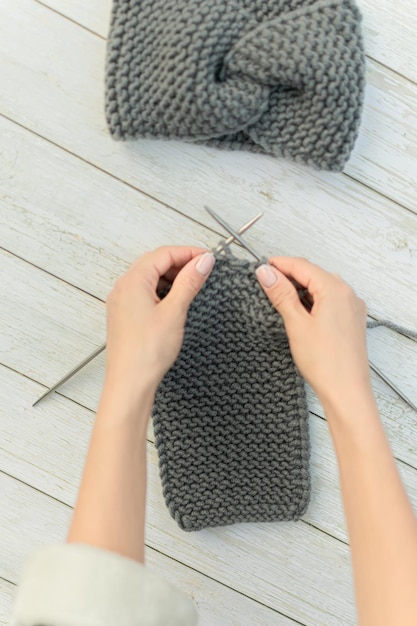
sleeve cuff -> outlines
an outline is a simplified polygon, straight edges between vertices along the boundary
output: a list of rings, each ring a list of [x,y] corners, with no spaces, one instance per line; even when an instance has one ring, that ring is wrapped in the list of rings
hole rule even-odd
[[[63,626],[131,626],[196,626],[198,619],[193,602],[184,594],[142,564],[122,556],[91,546],[76,544],[61,544],[44,547],[34,552],[25,565],[17,595],[11,626],[33,626],[40,624]]]

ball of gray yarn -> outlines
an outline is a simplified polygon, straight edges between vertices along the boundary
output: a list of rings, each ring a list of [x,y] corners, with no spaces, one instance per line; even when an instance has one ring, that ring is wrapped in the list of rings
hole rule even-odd
[[[352,0],[192,0],[114,0],[107,53],[106,94],[106,115],[111,134],[117,139],[145,137],[179,139],[232,149],[245,149],[284,157],[322,169],[341,171],[348,160],[358,132],[364,89],[364,58],[359,11]]]
[[[153,410],[155,441],[158,452],[162,487],[168,509],[181,528],[188,531],[242,522],[296,520],[305,512],[310,495],[308,416],[304,384],[291,356],[282,319],[266,298],[255,277],[254,264],[236,259],[219,257],[211,275],[189,309],[182,349],[178,358],[159,386]]]

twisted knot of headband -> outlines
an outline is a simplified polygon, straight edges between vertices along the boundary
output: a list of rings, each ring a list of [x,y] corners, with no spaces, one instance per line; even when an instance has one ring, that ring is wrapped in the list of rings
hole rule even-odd
[[[114,0],[108,47],[106,86],[106,115],[111,134],[117,139],[144,137],[175,138],[227,148],[251,150],[289,158],[322,169],[340,171],[348,159],[358,132],[364,87],[364,57],[360,25],[360,13],[352,0],[191,0]]]

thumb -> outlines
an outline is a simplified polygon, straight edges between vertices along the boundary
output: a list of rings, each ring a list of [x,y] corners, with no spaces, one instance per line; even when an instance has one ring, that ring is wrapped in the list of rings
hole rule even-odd
[[[282,316],[286,324],[291,321],[303,318],[308,314],[300,300],[296,289],[290,280],[276,268],[270,265],[265,264],[260,266],[256,270],[257,278],[263,289],[273,305]]]
[[[189,306],[204,284],[211,272],[215,262],[214,253],[207,252],[194,258],[185,265],[177,275],[168,294],[163,302],[172,305],[186,313]]]

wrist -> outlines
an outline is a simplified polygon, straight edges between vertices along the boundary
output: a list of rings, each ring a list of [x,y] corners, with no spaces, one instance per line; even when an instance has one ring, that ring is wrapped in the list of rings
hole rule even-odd
[[[121,397],[125,397],[132,402],[142,402],[143,398],[155,394],[160,381],[160,375],[145,363],[141,361],[126,358],[108,361],[106,363],[103,392],[114,394],[118,393]]]
[[[376,426],[378,430],[382,427],[376,402],[371,385],[364,385],[361,387],[357,387],[352,393],[352,389],[336,396],[334,395],[320,398],[321,403],[323,408],[334,440],[344,440],[351,439],[352,441],[358,439],[365,443],[369,435],[371,439]]]
[[[357,409],[360,407],[376,407],[371,381],[368,375],[363,377],[356,377],[354,380],[350,379],[345,382],[326,386],[323,390],[317,390],[317,395],[326,414],[338,416],[343,419],[345,407],[348,411]]]
[[[156,391],[159,381],[146,375],[138,376],[133,380],[124,377],[116,376],[106,373],[104,384],[97,413],[97,419],[103,420],[109,420],[115,422],[123,422],[127,421],[136,423],[143,424],[145,434],[151,412]]]

